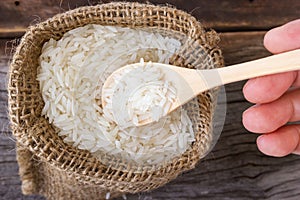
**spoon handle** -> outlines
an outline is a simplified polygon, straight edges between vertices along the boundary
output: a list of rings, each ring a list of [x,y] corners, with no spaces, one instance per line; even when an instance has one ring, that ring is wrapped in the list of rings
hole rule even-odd
[[[173,103],[172,108],[169,110],[171,111],[182,105],[200,93],[218,86],[251,78],[272,74],[296,70],[300,70],[300,49],[271,56],[256,60],[234,65],[228,66],[223,68],[203,70],[193,70],[184,68],[172,67],[173,71],[177,71],[181,76],[187,84],[183,85],[183,84],[180,85],[183,81],[176,83],[175,84],[178,89],[178,95],[181,99],[177,102]],[[165,74],[170,74],[167,70]]]
[[[279,54],[256,60],[230,66],[218,69],[217,70],[221,80],[222,84],[225,84],[243,80],[256,77],[272,74],[280,73],[285,72],[296,70],[300,70],[300,49],[295,50]]]

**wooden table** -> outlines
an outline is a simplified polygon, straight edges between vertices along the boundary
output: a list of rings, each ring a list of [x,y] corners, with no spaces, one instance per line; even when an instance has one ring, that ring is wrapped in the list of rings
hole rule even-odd
[[[242,112],[251,105],[245,101],[241,91],[244,81],[226,86],[227,98],[227,115],[225,125],[221,137],[213,151],[193,170],[182,175],[167,185],[152,192],[133,195],[128,195],[128,199],[151,199],[155,200],[168,199],[285,199],[300,199],[300,156],[291,155],[283,158],[274,158],[266,156],[258,151],[255,142],[257,135],[247,132],[243,127],[241,121]],[[227,65],[258,58],[269,55],[262,43],[265,32],[271,28],[300,17],[300,0],[238,0],[175,0],[168,3],[189,12],[200,20],[205,26],[213,28],[219,32],[222,40],[220,45],[223,50],[225,60]],[[23,196],[20,187],[21,183],[18,174],[18,167],[15,156],[15,142],[11,135],[7,113],[7,97],[6,80],[9,62],[13,48],[18,42],[15,38],[20,38],[29,24],[33,24],[60,12],[80,6],[94,4],[98,1],[86,0],[50,0],[46,1],[38,0],[21,0],[17,1],[9,0],[1,0],[0,5],[0,142],[0,199],[8,200],[13,199],[45,199],[38,196]],[[155,4],[164,4],[168,1],[160,0],[151,0]]]

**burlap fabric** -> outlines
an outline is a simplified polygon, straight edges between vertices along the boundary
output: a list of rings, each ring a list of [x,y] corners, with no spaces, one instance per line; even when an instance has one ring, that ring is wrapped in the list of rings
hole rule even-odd
[[[196,139],[191,148],[182,155],[161,166],[155,166],[146,168],[135,166],[116,167],[112,164],[105,165],[91,155],[88,151],[80,150],[67,144],[56,134],[52,125],[40,114],[44,105],[36,78],[37,72],[38,60],[43,44],[51,38],[60,39],[64,33],[72,29],[88,24],[115,25],[131,27],[150,27],[179,32],[192,39],[184,45],[181,51],[183,56],[174,55],[170,63],[185,67],[210,67],[198,64],[202,62],[197,56],[199,52],[204,50],[198,47],[202,45],[212,57],[214,63],[213,67],[223,67],[223,61],[220,50],[217,46],[219,39],[215,31],[206,31],[194,17],[182,11],[169,7],[164,7],[134,3],[111,3],[94,6],[82,7],[56,16],[46,21],[30,27],[22,39],[20,44],[17,48],[10,67],[8,88],[9,94],[9,111],[13,133],[17,141],[17,157],[20,169],[20,174],[22,181],[22,189],[24,194],[41,194],[50,199],[99,199],[104,198],[106,193],[110,192],[112,197],[125,193],[133,193],[150,190],[163,185],[175,178],[181,173],[193,168],[208,148],[211,141],[211,126],[216,93],[215,91],[209,91],[199,95],[195,102],[188,105],[189,115],[193,117],[194,128],[196,132]]]

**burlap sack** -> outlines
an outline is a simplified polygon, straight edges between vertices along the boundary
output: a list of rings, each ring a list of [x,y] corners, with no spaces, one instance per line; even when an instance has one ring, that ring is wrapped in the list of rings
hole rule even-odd
[[[213,111],[215,102],[216,91],[208,91],[198,96],[196,103],[188,104],[188,113],[193,118],[194,128],[196,132],[196,140],[184,154],[159,167],[147,168],[127,165],[122,167],[117,167],[112,164],[106,165],[92,156],[90,152],[78,149],[64,143],[61,137],[56,134],[53,128],[45,118],[40,115],[44,104],[36,77],[37,73],[38,59],[43,44],[51,38],[60,39],[64,33],[72,29],[88,24],[115,25],[133,27],[150,27],[173,31],[183,34],[192,39],[184,45],[181,51],[182,56],[174,55],[170,64],[186,67],[198,67],[203,68],[212,66],[198,64],[202,62],[198,57],[199,51],[203,51],[200,45],[212,56],[214,64],[212,67],[223,67],[223,61],[220,50],[217,46],[219,39],[215,31],[206,31],[194,17],[182,11],[169,7],[164,7],[134,3],[111,3],[102,5],[83,7],[58,15],[46,21],[30,27],[22,39],[20,44],[17,48],[10,67],[8,88],[9,94],[9,111],[13,134],[17,141],[17,159],[19,164],[22,183],[22,190],[24,194],[40,194],[50,199],[97,199],[105,198],[105,193],[110,192],[112,198],[123,193],[133,193],[150,190],[163,185],[175,178],[181,173],[194,167],[210,146],[211,140]]]

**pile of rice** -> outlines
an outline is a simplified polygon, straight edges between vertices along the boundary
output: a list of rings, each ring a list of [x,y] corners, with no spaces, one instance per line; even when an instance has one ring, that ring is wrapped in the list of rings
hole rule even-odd
[[[174,88],[172,81],[166,80],[163,72],[159,68],[153,67],[152,62],[145,63],[141,58],[141,62],[122,69],[112,75],[108,84],[106,84],[102,91],[102,96],[105,105],[103,111],[108,116],[120,126],[124,128],[134,125],[138,126],[141,124],[159,120],[163,116],[167,114],[171,106],[176,100],[176,88]]]
[[[89,25],[68,31],[60,40],[56,41],[52,39],[44,44],[40,58],[40,64],[37,76],[45,105],[41,113],[46,116],[56,129],[58,134],[63,137],[65,142],[82,149],[88,150],[99,158],[104,154],[109,155],[138,164],[146,165],[157,164],[172,159],[186,151],[194,140],[194,134],[191,121],[184,109],[179,109],[151,124],[139,127],[133,126],[119,126],[112,115],[111,109],[120,102],[112,101],[111,106],[104,109],[101,103],[101,95],[102,86],[108,76],[117,69],[128,64],[139,62],[142,57],[146,61],[168,63],[171,55],[181,47],[181,43],[173,38],[165,37],[160,34],[137,29],[96,25]],[[133,97],[127,101],[139,108],[137,102],[141,103],[145,100]]]

